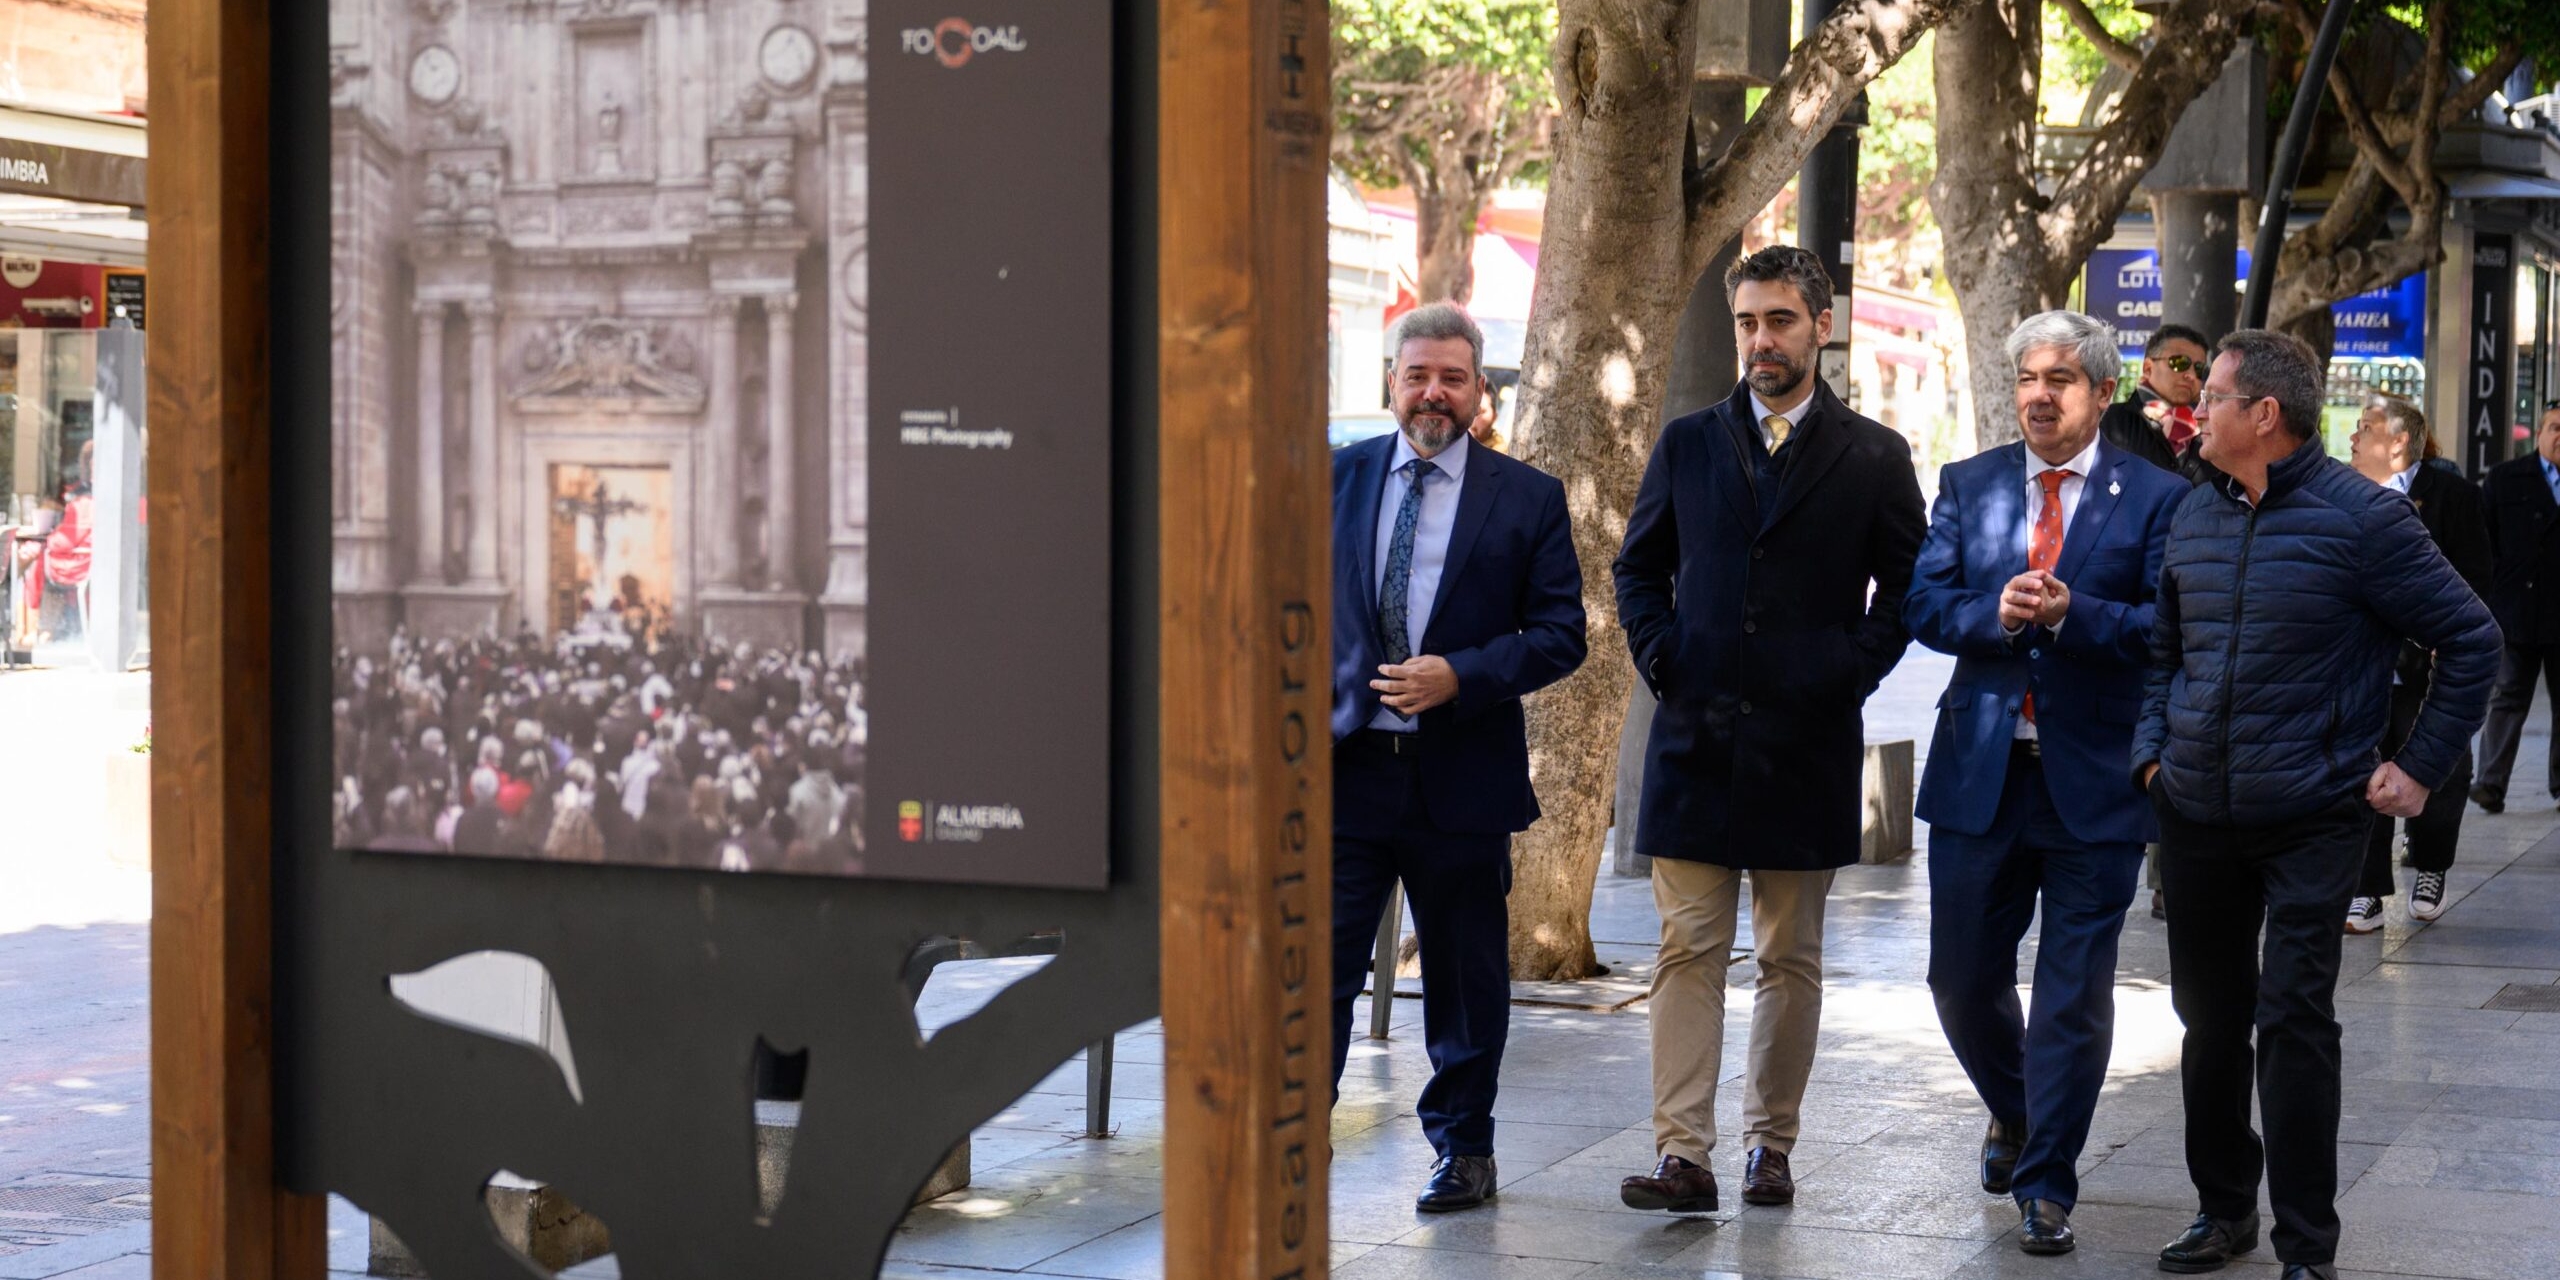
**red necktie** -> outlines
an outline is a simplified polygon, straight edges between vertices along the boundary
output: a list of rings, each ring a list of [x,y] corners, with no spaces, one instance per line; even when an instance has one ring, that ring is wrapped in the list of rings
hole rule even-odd
[[[2050,572],[2057,565],[2063,541],[2064,531],[2060,490],[2064,479],[2073,474],[2066,469],[2054,468],[2041,472],[2037,478],[2043,490],[2043,503],[2031,530],[2028,565],[2030,570]],[[2036,715],[2031,690],[2025,698],[2023,710],[2029,723],[2035,723]]]

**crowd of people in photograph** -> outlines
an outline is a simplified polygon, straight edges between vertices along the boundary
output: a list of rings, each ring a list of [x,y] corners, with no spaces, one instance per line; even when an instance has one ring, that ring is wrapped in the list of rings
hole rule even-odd
[[[864,852],[862,776],[867,729],[861,660],[721,644],[669,633],[619,644],[576,632],[546,640],[528,629],[512,638],[420,639],[398,631],[378,653],[339,652],[333,668],[337,847],[733,870],[858,874]]]
[[[1747,881],[1755,979],[1738,1127],[1742,1201],[1793,1204],[1792,1156],[1821,1035],[1824,917],[1836,872],[1861,858],[1862,706],[1914,642],[1954,657],[1915,806],[1929,828],[1929,984],[1947,1040],[1983,1105],[1979,1188],[2017,1204],[2019,1249],[2043,1257],[2074,1251],[2079,1164],[2108,1077],[2119,939],[2149,853],[2183,1039],[2180,1078],[2195,1215],[2158,1253],[2163,1272],[2209,1273],[2271,1242],[2285,1280],[2336,1280],[2343,1033],[2334,1008],[2344,937],[2376,928],[2396,884],[2394,824],[2407,822],[2412,920],[2441,915],[2464,800],[2499,809],[2535,670],[2560,670],[2540,617],[2543,549],[2560,522],[2560,401],[2536,435],[2537,455],[2492,470],[2489,501],[2435,454],[2424,412],[2405,398],[2370,397],[2345,461],[2326,452],[2326,360],[2286,333],[2162,325],[2129,371],[2108,324],[2067,310],[2027,317],[2006,341],[2018,438],[1941,469],[1934,503],[1924,503],[1906,440],[1845,404],[1813,371],[1835,323],[1829,268],[1799,247],[1743,255],[1724,278],[1742,377],[1728,398],[1662,428],[1611,564],[1623,652],[1656,701],[1633,824],[1662,920],[1651,991],[1654,1164],[1620,1182],[1624,1206],[1686,1214],[1716,1211],[1727,990]],[[1438,303],[1408,313],[1394,336],[1390,393],[1400,431],[1334,454],[1334,1079],[1388,889],[1400,881],[1416,924],[1432,1079],[1415,1109],[1438,1158],[1415,1203],[1424,1213],[1474,1209],[1497,1195],[1495,1103],[1507,1033],[1510,837],[1537,820],[1520,699],[1594,659],[1563,485],[1468,432],[1483,398],[1482,333],[1459,307]],[[2494,703],[2497,707],[2474,790],[2469,743]],[[2034,930],[2032,1004],[2018,990],[2028,933]]]

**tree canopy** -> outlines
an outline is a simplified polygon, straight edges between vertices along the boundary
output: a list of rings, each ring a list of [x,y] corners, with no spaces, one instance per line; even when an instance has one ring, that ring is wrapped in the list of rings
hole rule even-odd
[[[1335,164],[1355,179],[1372,187],[1410,187],[1417,203],[1420,258],[1415,279],[1424,300],[1465,299],[1471,288],[1470,258],[1475,224],[1487,196],[1545,158],[1555,103],[1547,70],[1558,21],[1553,0],[1333,0]]]

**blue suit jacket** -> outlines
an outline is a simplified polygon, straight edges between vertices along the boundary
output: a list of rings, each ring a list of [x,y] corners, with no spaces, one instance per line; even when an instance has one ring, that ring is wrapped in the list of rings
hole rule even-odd
[[[1480,445],[1471,447],[1446,561],[1418,653],[1443,656],[1458,676],[1458,697],[1419,716],[1419,732],[1429,740],[1419,763],[1429,819],[1443,831],[1487,834],[1523,831],[1540,813],[1529,782],[1522,697],[1575,671],[1588,653],[1581,578],[1561,483],[1535,468]],[[1337,742],[1370,723],[1379,710],[1378,693],[1369,686],[1384,658],[1378,637],[1376,530],[1397,436],[1390,434],[1344,447],[1333,454],[1333,737]],[[1374,811],[1368,796],[1337,790],[1336,829],[1383,832],[1399,815]]]
[[[2054,571],[2072,594],[2059,632],[2033,625],[2009,639],[1997,617],[2001,588],[2028,567],[2028,458],[2023,442],[1999,446],[1943,469],[1930,526],[1906,604],[1906,620],[1919,643],[1960,658],[1944,697],[1916,808],[1923,821],[1968,835],[1987,834],[1998,811],[2024,695],[2033,690],[2044,766],[2058,813],[2074,836],[2091,843],[2134,843],[2156,839],[2152,808],[2128,780],[2130,749],[2141,706],[2159,575],[2171,518],[2192,487],[2183,479],[2102,441]]]

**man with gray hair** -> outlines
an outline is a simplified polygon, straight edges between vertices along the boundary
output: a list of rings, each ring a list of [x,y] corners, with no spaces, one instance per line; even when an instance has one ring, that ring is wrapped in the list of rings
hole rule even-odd
[[[2345,911],[2355,893],[2373,815],[2418,816],[2482,720],[2499,658],[2499,632],[2487,609],[2436,547],[2411,502],[2326,456],[2320,437],[2324,365],[2298,338],[2246,329],[2222,340],[2206,384],[2200,449],[2223,477],[2195,489],[2176,511],[2159,581],[2151,667],[2132,754],[2132,779],[2148,791],[2160,824],[2173,1004],[2186,1028],[2181,1069],[2188,1166],[2201,1209],[2186,1233],[2161,1251],[2161,1269],[2184,1273],[2216,1270],[2258,1245],[2257,1195],[2263,1171],[2275,1219],[2273,1242],[2286,1280],[2334,1280],[2342,1038],[2333,1008]],[[2432,680],[2404,741],[2388,760],[2377,750],[2389,724],[2393,662],[2405,643],[2434,653]],[[2253,1075],[2265,1141],[2251,1128]]]
[[[2076,1161],[2087,1138],[2111,1051],[2117,945],[2153,820],[2126,774],[2146,667],[2156,583],[2171,516],[2191,486],[2102,437],[2100,421],[2114,395],[2120,362],[2112,329],[2087,315],[2055,310],[2026,319],[2007,341],[2021,439],[1946,467],[1903,615],[1917,641],[1959,659],[1941,708],[1916,810],[1931,825],[1929,982],[1947,1038],[1990,1114],[1980,1174],[1984,1191],[2012,1196],[2022,1211],[2021,1249],[2031,1254],[2063,1254],[2075,1246],[2069,1215],[2077,1200]],[[2031,1017],[2016,994],[2019,945],[2042,905]]]

